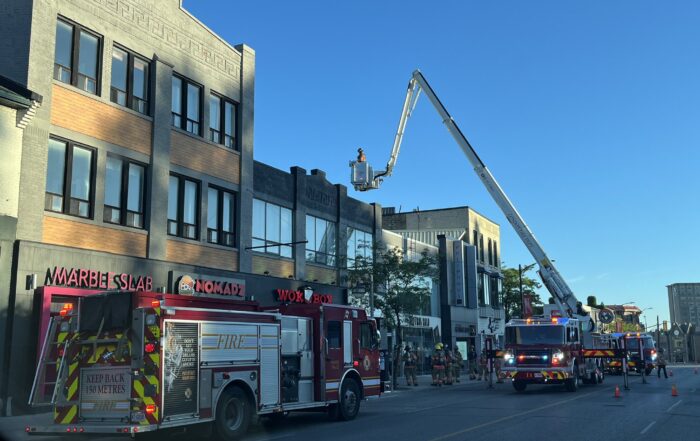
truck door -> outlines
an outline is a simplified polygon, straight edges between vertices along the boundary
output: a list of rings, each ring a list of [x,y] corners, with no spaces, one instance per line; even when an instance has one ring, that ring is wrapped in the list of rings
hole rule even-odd
[[[326,323],[325,335],[326,335],[324,344],[326,345],[325,354],[325,385],[326,399],[337,399],[338,395],[338,391],[343,370],[343,357],[344,357],[341,338],[343,322],[339,320],[328,320]]]

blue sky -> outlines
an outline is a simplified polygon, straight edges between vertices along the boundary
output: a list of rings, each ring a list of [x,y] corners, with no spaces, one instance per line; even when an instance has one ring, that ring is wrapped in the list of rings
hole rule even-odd
[[[286,170],[293,165],[326,170],[330,181],[349,185],[349,162],[361,145],[375,169],[386,165],[410,73],[419,67],[467,137],[515,205],[581,301],[591,294],[608,304],[632,301],[647,311],[648,323],[669,318],[666,284],[699,281],[700,253],[698,166],[700,162],[700,6],[697,2],[615,1],[564,2],[560,1],[440,1],[429,7],[418,1],[287,2],[279,1],[185,1],[183,6],[231,44],[245,43],[256,50],[255,159]],[[422,98],[410,122],[394,175],[373,193],[348,192],[358,199],[408,210],[468,205],[501,224],[503,262],[512,267],[533,260],[482,185],[427,100]]]

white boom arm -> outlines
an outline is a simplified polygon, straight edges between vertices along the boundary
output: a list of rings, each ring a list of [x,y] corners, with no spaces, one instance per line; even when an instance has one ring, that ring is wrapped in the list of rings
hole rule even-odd
[[[399,153],[407,121],[415,106],[422,89],[441,117],[445,125],[472,165],[475,171],[488,191],[539,265],[539,273],[545,285],[557,305],[568,317],[591,320],[579,308],[578,300],[552,263],[530,229],[490,172],[484,164],[434,92],[420,71],[416,70],[412,74],[390,157],[385,170],[372,175],[371,167],[365,162],[355,161],[350,162],[353,171],[351,179],[355,189],[362,191],[378,188],[383,177],[391,175]]]

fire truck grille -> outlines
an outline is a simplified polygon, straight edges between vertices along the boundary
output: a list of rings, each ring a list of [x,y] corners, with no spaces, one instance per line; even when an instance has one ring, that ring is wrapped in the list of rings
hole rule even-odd
[[[516,355],[516,359],[517,365],[523,366],[534,365],[549,365],[551,359],[551,355],[549,350],[525,350],[519,351]]]

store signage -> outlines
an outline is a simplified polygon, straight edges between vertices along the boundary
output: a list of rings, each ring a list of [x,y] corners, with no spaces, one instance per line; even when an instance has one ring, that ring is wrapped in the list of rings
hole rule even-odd
[[[178,294],[189,295],[222,296],[227,296],[245,297],[245,281],[236,279],[220,280],[216,280],[200,278],[194,278],[188,275],[182,275],[177,281],[175,285],[175,289]]]
[[[278,301],[282,302],[309,303],[313,304],[328,303],[332,303],[333,299],[333,296],[329,294],[320,294],[314,293],[308,301],[304,298],[304,291],[281,289],[276,289],[277,299]]]
[[[81,288],[113,290],[127,290],[152,291],[153,287],[152,276],[142,276],[125,273],[105,272],[87,269],[77,268],[54,267],[53,270],[48,267],[45,281],[45,285],[74,287]]]

